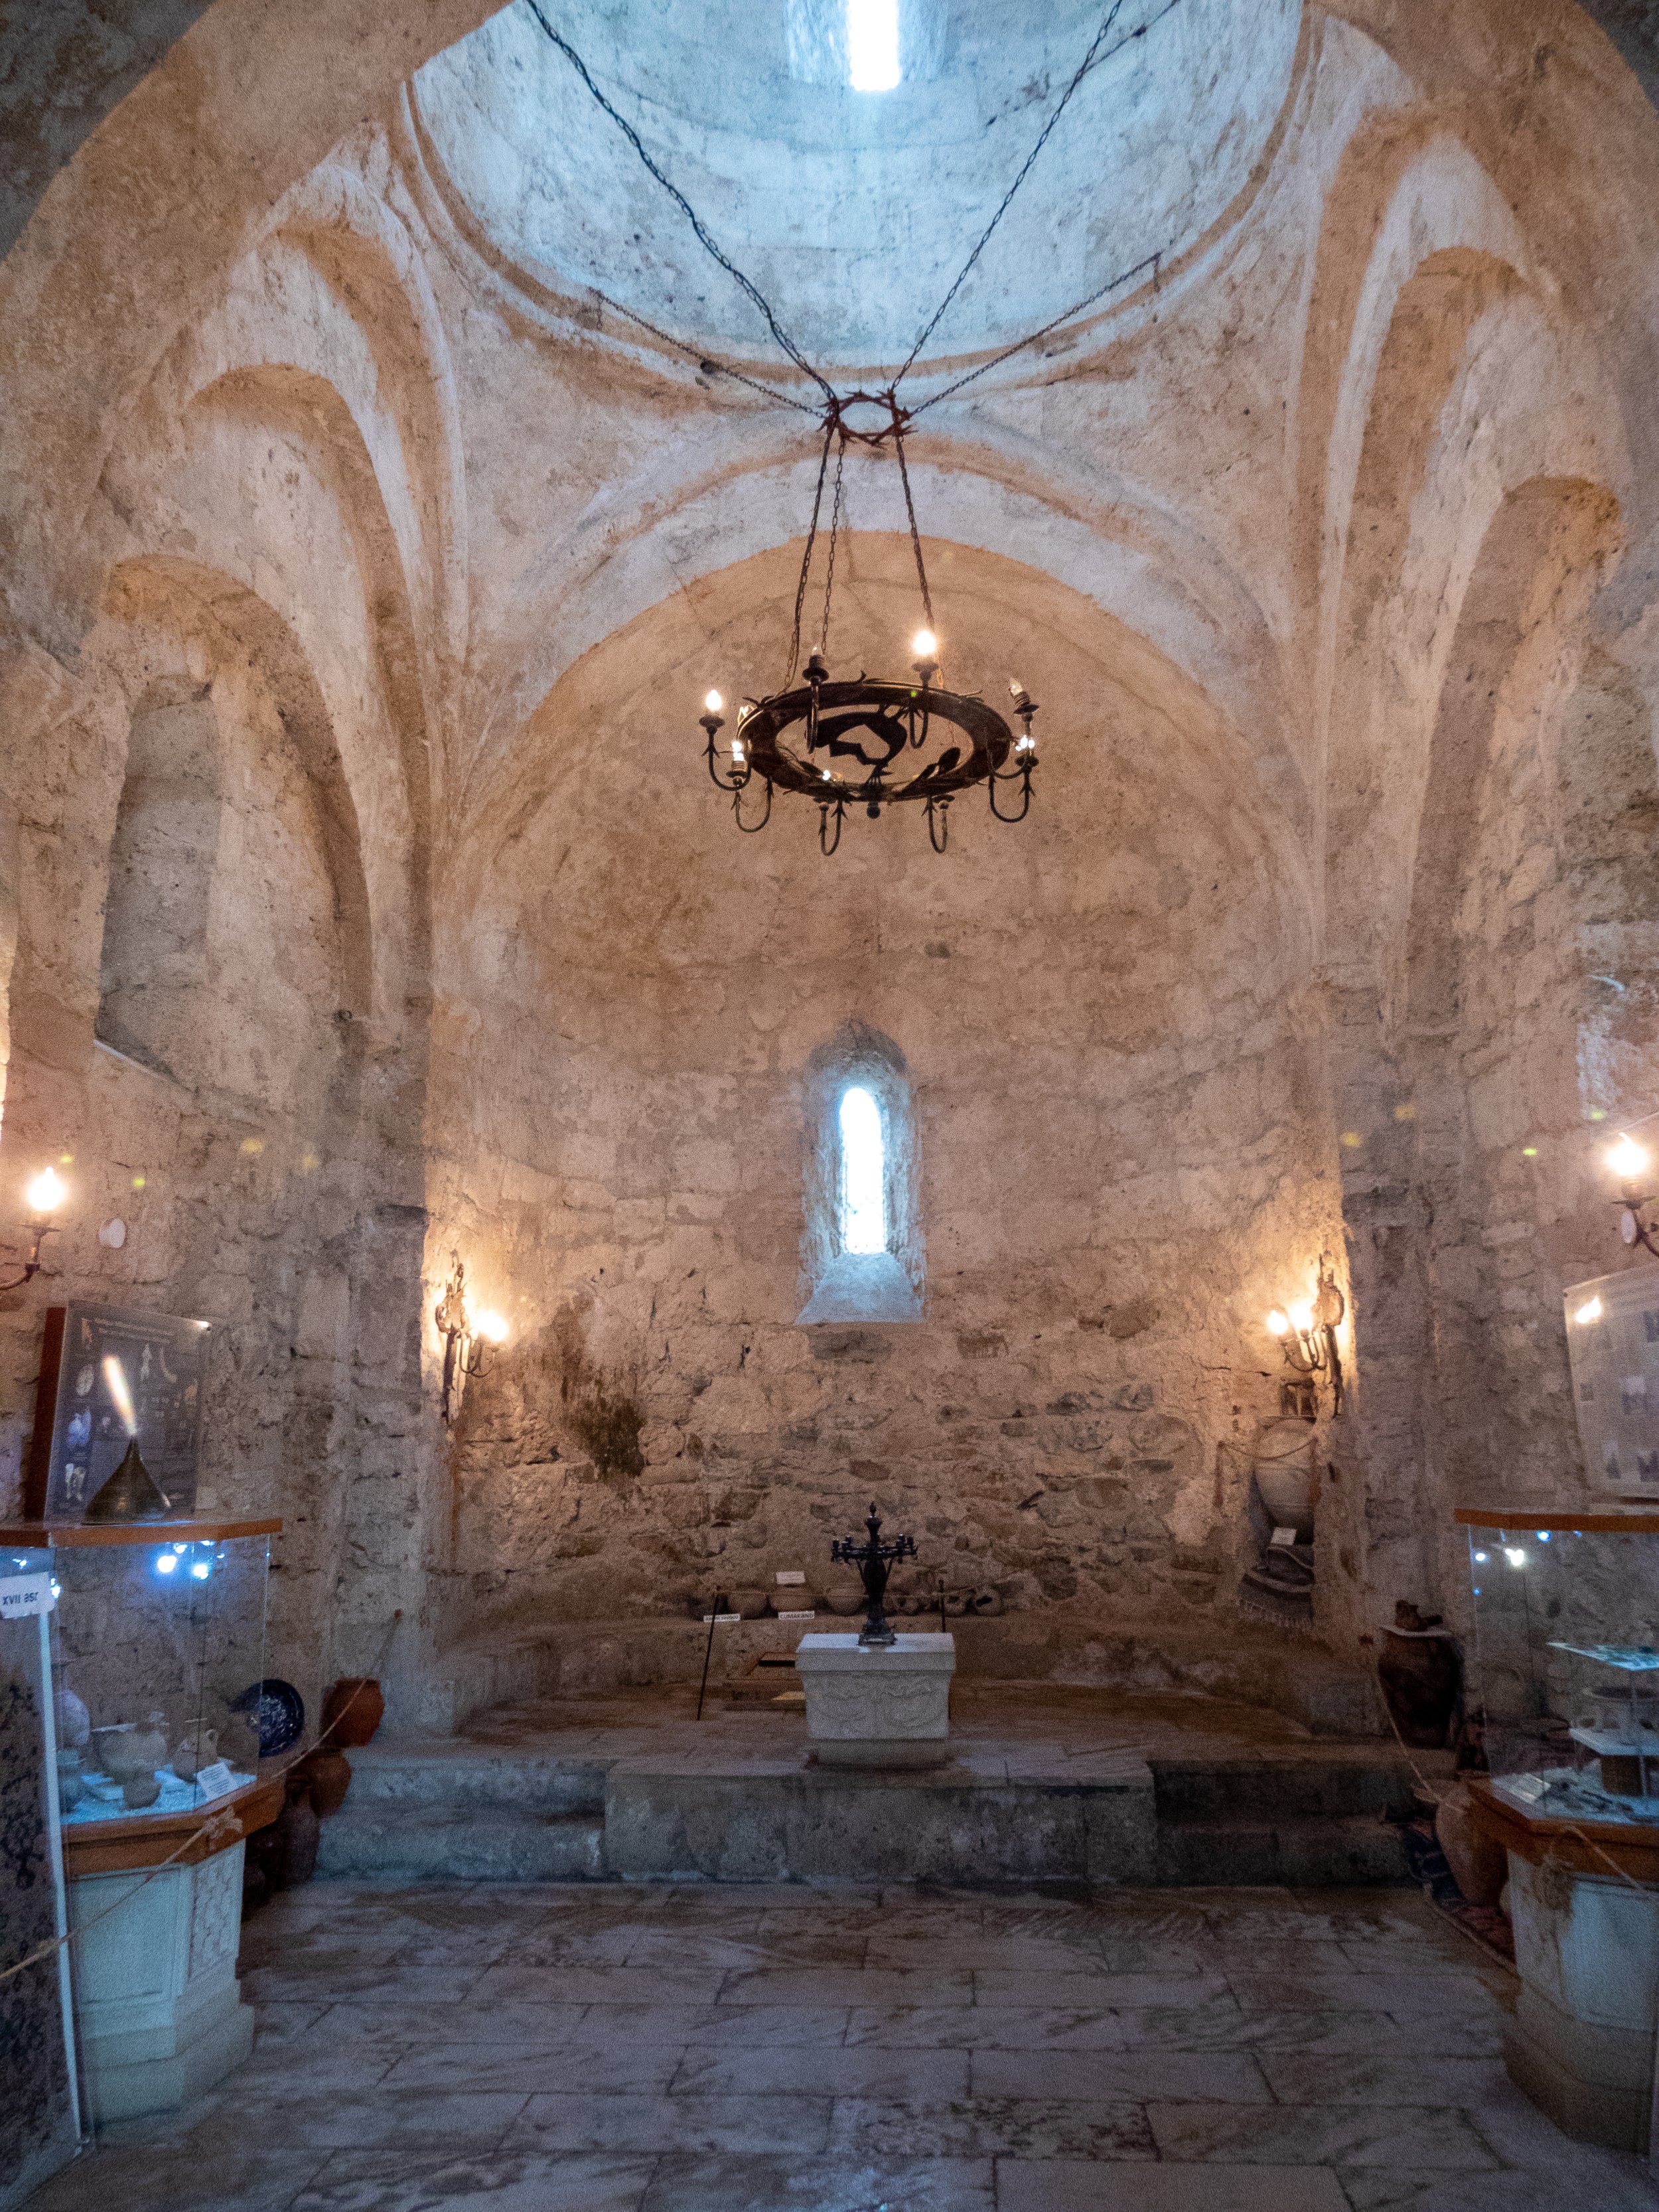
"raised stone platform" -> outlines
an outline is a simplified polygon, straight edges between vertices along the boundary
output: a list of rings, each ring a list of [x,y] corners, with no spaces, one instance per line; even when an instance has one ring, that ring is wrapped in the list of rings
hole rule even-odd
[[[917,1880],[963,1886],[1045,1882],[1354,1884],[1404,1880],[1405,1863],[1384,1808],[1411,1801],[1411,1773],[1391,1745],[1316,1740],[1282,1717],[1198,1695],[1158,1692],[1139,1697],[1042,1685],[984,1687],[958,1682],[952,1694],[952,1763],[928,1772],[867,1772],[813,1763],[800,1710],[714,1706],[697,1723],[692,1691],[669,1689],[545,1700],[480,1716],[463,1735],[377,1742],[351,1755],[355,1780],[344,1809],[323,1826],[320,1873],[426,1880],[708,1879],[715,1881]]]

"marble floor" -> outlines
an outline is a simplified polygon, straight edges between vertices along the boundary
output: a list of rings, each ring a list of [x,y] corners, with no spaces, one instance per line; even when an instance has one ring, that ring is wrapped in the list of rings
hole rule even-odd
[[[842,1888],[583,1886],[383,1887],[319,1882],[276,1899],[244,1930],[243,1986],[259,2010],[259,2041],[249,2065],[184,2111],[120,2126],[32,2199],[30,2212],[1656,2212],[1659,2191],[1638,2162],[1568,2141],[1508,2083],[1496,2053],[1511,1981],[1408,1891],[1100,1891],[1063,1897]]]

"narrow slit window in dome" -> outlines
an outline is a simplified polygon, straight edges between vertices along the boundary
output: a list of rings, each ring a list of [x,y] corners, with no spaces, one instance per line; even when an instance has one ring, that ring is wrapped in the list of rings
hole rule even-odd
[[[839,1115],[842,1154],[842,1249],[854,1254],[883,1253],[888,1249],[885,1192],[885,1150],[880,1109],[870,1091],[860,1086],[849,1086],[842,1097]]]
[[[847,0],[846,23],[849,80],[852,88],[864,92],[878,92],[894,88],[900,82],[898,0]]]

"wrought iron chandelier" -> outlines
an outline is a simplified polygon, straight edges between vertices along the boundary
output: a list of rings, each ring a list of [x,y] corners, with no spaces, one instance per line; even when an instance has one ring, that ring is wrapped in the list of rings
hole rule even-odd
[[[947,849],[950,807],[960,793],[982,783],[997,820],[1017,823],[1029,813],[1037,754],[1031,726],[1037,707],[1018,678],[1010,678],[1011,709],[1023,726],[1017,738],[1005,715],[976,695],[954,692],[939,685],[939,644],[904,450],[910,417],[890,386],[879,392],[831,396],[823,406],[821,461],[796,596],[784,689],[742,704],[725,762],[719,742],[726,703],[717,690],[707,694],[702,717],[708,773],[718,788],[731,794],[737,827],[752,835],[769,823],[776,789],[801,793],[818,806],[820,848],[827,856],[837,850],[848,805],[877,820],[885,807],[920,801],[933,850]],[[850,442],[878,449],[890,440],[898,459],[925,623],[913,639],[913,678],[832,678],[827,658],[847,449]],[[832,450],[836,463],[819,639],[797,682],[802,623]],[[875,408],[888,418],[873,429],[856,429],[846,419],[853,407]],[[758,780],[765,795],[745,819],[744,799]],[[998,795],[1016,787],[1006,809]]]

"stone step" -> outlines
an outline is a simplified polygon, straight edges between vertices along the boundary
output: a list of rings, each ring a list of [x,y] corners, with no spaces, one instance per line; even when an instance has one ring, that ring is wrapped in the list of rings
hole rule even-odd
[[[1410,1807],[1413,1796],[1411,1769],[1395,1756],[1364,1749],[1351,1756],[1279,1759],[1152,1758],[1158,1820],[1231,1823],[1300,1818],[1341,1818]]]
[[[350,1803],[322,1825],[317,1873],[321,1878],[370,1877],[416,1881],[567,1881],[605,1878],[604,1819],[589,1814],[544,1814],[509,1807],[403,1805],[371,1802],[354,1809]]]
[[[347,1754],[354,1773],[345,1810],[368,1804],[519,1809],[545,1814],[602,1814],[606,1764],[569,1757],[508,1752],[453,1740],[435,1745],[374,1744]]]
[[[1248,1887],[1285,1885],[1316,1887],[1401,1883],[1412,1878],[1398,1832],[1373,1813],[1340,1818],[1304,1817],[1262,1821],[1241,1818],[1159,1820],[1154,1881],[1164,1885]]]

